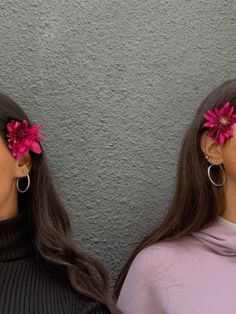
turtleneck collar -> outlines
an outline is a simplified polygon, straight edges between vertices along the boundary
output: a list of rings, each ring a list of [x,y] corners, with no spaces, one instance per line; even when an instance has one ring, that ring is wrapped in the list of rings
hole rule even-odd
[[[218,217],[215,222],[211,225],[200,230],[196,232],[191,233],[194,237],[203,243],[209,248],[217,253],[221,255],[232,255],[230,256],[236,255],[236,224],[233,223],[227,220],[222,217]]]
[[[15,216],[11,218],[0,221],[0,263],[10,261],[27,257],[34,255],[35,251],[33,243],[33,234],[34,236],[33,230],[28,220],[27,211],[21,211]]]

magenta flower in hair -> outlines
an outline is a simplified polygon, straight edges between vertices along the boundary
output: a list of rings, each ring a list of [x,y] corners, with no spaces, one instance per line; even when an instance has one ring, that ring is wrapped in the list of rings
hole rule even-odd
[[[204,113],[204,118],[208,121],[204,123],[205,128],[206,127],[210,127],[210,131],[209,136],[215,138],[216,142],[219,144],[224,144],[225,140],[233,136],[233,130],[232,126],[236,121],[236,116],[234,113],[234,106],[231,106],[229,102],[226,102],[222,108],[221,109],[217,108],[214,108],[213,111],[209,110],[205,115]]]
[[[13,156],[20,160],[25,153],[29,152],[29,150],[37,154],[41,154],[42,150],[40,142],[46,139],[44,135],[39,132],[40,126],[39,124],[35,124],[31,126],[27,120],[17,121],[13,120],[7,124],[8,138],[8,146],[11,150]]]

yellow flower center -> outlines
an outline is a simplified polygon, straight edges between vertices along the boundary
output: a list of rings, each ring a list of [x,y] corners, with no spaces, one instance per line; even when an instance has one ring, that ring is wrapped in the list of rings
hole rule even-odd
[[[219,121],[222,126],[226,126],[230,123],[229,122],[228,118],[223,116],[224,117],[220,117],[219,120]]]

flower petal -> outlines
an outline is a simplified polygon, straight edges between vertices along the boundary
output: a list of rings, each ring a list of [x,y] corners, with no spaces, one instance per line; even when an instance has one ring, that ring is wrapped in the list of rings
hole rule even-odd
[[[224,134],[220,132],[219,135],[219,144],[223,144],[225,140],[225,138]]]
[[[206,124],[205,122],[203,126],[208,127],[213,127],[217,126],[215,123],[211,122],[206,122]]]
[[[30,149],[35,153],[40,154],[42,152],[40,144],[36,141],[33,140],[31,143],[31,145]]]
[[[38,134],[38,138],[41,142],[42,141],[46,140],[46,136],[41,133]]]
[[[217,115],[214,111],[208,110],[207,114],[213,117],[214,118],[218,117],[217,116]]]
[[[39,142],[44,140],[47,138],[39,132],[40,126],[39,124],[35,124],[31,126],[30,125],[28,120],[24,119],[25,120],[19,121],[11,120],[7,125],[8,135],[7,133],[8,148],[12,151],[12,155],[18,159],[23,158],[21,157],[31,149],[34,152],[40,154],[42,150]]]
[[[233,106],[231,106],[228,114],[228,117],[231,117],[235,109]]]
[[[215,121],[216,119],[216,117],[213,117],[208,114],[204,114],[204,118],[207,120],[211,121]]]
[[[232,119],[231,120],[231,124],[236,123],[236,115],[233,115]]]
[[[22,127],[26,129],[29,127],[29,124],[27,120],[24,120],[20,123],[22,123]]]
[[[38,131],[39,133],[40,125],[38,124],[34,124],[31,128],[30,127],[28,131],[29,133],[29,134],[33,135],[37,135]]]
[[[226,138],[229,138],[233,136],[233,132],[232,128],[229,128],[223,133]]]

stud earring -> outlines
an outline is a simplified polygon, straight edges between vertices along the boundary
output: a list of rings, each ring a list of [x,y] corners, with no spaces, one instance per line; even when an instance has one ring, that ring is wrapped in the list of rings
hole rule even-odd
[[[211,160],[209,156],[207,155],[205,155],[206,160],[210,163],[211,163]]]

